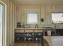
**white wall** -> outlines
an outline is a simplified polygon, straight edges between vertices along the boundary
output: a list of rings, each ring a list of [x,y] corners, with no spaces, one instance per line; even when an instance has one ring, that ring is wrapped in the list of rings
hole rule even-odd
[[[15,24],[14,26],[16,17],[15,14],[16,16],[16,6],[12,1],[8,0],[0,0],[0,2],[2,2],[5,6],[5,11],[6,23],[6,41],[4,45],[8,46],[12,46],[14,42],[14,30]]]
[[[26,25],[26,18],[27,12],[37,12],[38,14],[38,24],[51,24],[52,22],[51,13],[54,12],[63,12],[63,6],[17,6],[17,10],[16,8],[17,14],[16,13],[17,18],[16,21],[18,22],[19,20],[22,24],[24,22]],[[40,18],[44,18],[44,22],[40,22]]]
[[[9,6],[9,16],[10,14],[9,19],[9,42],[10,46],[13,46],[14,42],[14,35],[15,23],[16,19],[15,21],[16,17],[15,14],[16,16],[16,7],[14,3],[10,1]]]

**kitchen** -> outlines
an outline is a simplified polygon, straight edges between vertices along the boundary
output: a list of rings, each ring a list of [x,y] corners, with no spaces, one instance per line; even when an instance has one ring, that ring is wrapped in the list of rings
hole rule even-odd
[[[62,30],[63,30],[63,20],[59,20],[58,18],[62,19],[62,16],[63,16],[63,0],[48,0],[47,1],[45,0],[43,1],[43,0],[26,0],[24,1],[24,0],[1,0],[3,2],[3,4],[5,4],[6,7],[5,8],[6,8],[6,13],[7,13],[6,15],[7,15],[7,22],[6,23],[7,23],[7,29],[6,30],[8,30],[6,31],[7,33],[6,33],[7,34],[5,38],[6,38],[6,44],[7,46],[14,46],[15,45],[15,46],[21,46],[21,45],[26,46],[27,45],[27,46],[31,46],[31,44],[35,46],[36,45],[36,46],[39,46],[40,45],[41,46],[42,45],[43,46],[44,45],[44,46],[54,46],[52,45],[52,40],[51,39],[52,39],[52,36],[63,36]],[[58,21],[55,21],[54,17],[55,17]],[[25,40],[21,41],[19,39],[21,39],[21,38]],[[59,17],[57,16],[55,17],[56,14],[59,15]],[[24,45],[19,43],[25,43]],[[28,45],[29,42],[32,42]],[[18,40],[16,40],[16,36]],[[25,42],[28,42],[28,43],[25,43]],[[23,37],[21,35],[23,35]],[[32,38],[30,38],[32,36]],[[28,37],[27,39],[26,37]],[[38,39],[38,41],[36,41]],[[44,42],[42,42],[44,40]],[[54,17],[51,16],[54,16]],[[22,42],[25,41],[25,42]],[[44,44],[45,41],[45,44]],[[18,37],[18,36],[20,36]],[[40,38],[39,37],[40,36]],[[19,38],[19,37],[21,37]],[[7,39],[9,39],[7,40]],[[40,39],[42,39],[40,40]],[[61,30],[61,31],[60,30]],[[25,36],[25,37],[24,36]],[[31,39],[31,40],[30,40]],[[15,41],[16,40],[16,41]],[[42,41],[41,41],[42,40]],[[40,42],[39,42],[40,41]],[[35,44],[34,43],[35,43]],[[45,45],[46,44],[46,45]]]

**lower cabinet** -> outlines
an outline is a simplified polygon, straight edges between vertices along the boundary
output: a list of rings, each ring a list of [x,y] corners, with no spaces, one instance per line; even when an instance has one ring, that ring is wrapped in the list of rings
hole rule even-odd
[[[43,33],[41,32],[31,32],[19,33],[15,32],[15,42],[42,42],[43,37]]]
[[[63,36],[63,29],[56,29],[56,34],[60,36]]]
[[[30,46],[34,46],[32,45],[37,46],[49,46],[47,42],[43,42],[46,41],[45,39],[44,41],[43,34],[44,36],[43,31],[42,29],[15,29],[14,33],[15,31],[14,35],[15,33],[14,37],[15,35],[15,43],[19,43],[23,44],[23,46],[26,46],[26,43],[28,46],[30,43]],[[45,44],[44,45],[44,43],[45,43]],[[24,43],[25,43],[25,44],[24,44]]]
[[[15,29],[15,43],[39,43],[43,46],[44,46],[43,41],[43,30],[41,29]]]

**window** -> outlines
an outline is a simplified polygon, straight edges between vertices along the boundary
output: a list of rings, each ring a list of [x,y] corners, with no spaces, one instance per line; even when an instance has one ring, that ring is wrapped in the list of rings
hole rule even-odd
[[[2,46],[2,5],[0,3],[0,46]]]
[[[5,12],[6,14],[5,9],[5,5],[4,4],[0,2],[0,46],[6,46],[6,19]]]
[[[27,24],[37,24],[37,13],[27,13]]]
[[[53,23],[63,23],[63,13],[52,13],[52,19]]]

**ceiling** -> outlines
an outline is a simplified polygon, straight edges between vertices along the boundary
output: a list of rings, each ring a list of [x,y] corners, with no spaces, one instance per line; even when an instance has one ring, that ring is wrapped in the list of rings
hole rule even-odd
[[[63,0],[13,0],[17,3],[15,4],[22,5],[26,5],[24,6],[31,5],[39,5],[37,6],[44,5],[63,5]]]

